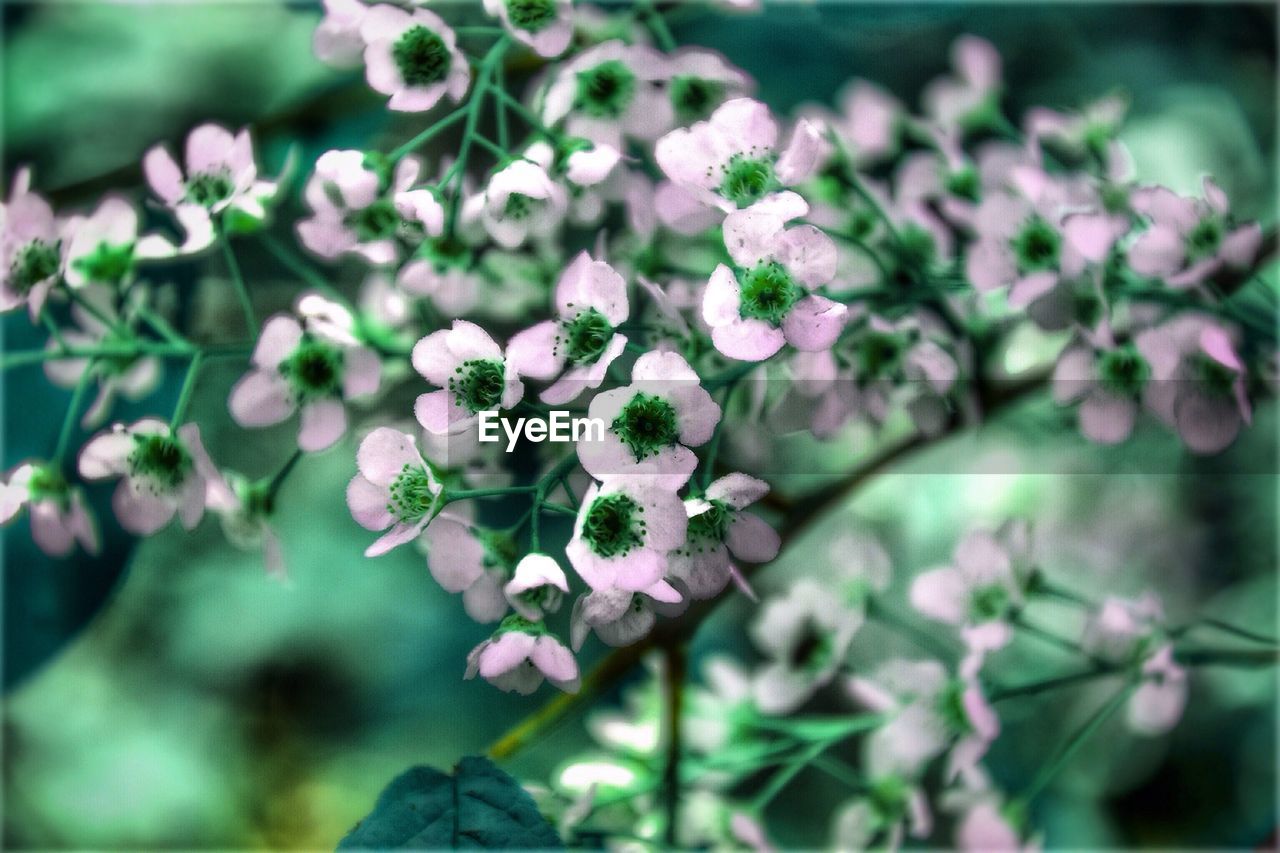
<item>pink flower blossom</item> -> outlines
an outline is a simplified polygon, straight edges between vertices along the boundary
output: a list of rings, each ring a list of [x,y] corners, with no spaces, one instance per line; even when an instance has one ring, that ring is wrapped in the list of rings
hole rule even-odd
[[[612,588],[593,590],[579,597],[574,605],[571,616],[571,643],[575,650],[580,649],[588,633],[593,630],[603,643],[613,647],[621,647],[633,644],[649,634],[656,622],[656,610],[664,605],[675,607],[683,603],[680,593],[665,580],[660,580],[641,591]]]
[[[752,563],[767,563],[776,557],[781,544],[779,534],[761,518],[744,510],[768,494],[769,486],[765,482],[741,473],[732,473],[718,479],[708,486],[703,496],[686,498],[684,502],[689,521],[685,543],[670,555],[668,576],[682,585],[693,599],[706,599],[720,594],[735,571],[734,559]]]
[[[608,263],[593,260],[587,252],[581,252],[567,267],[556,286],[555,297],[557,319],[539,323],[513,336],[508,346],[508,356],[520,376],[543,380],[557,380],[539,395],[549,405],[560,405],[570,402],[585,390],[596,388],[604,381],[608,368],[624,350],[628,338],[614,330],[629,318],[626,282]]]
[[[842,601],[812,579],[804,578],[793,584],[785,595],[766,601],[750,631],[753,640],[768,659],[755,676],[753,694],[757,707],[765,714],[784,715],[792,712],[833,679],[842,665],[854,636],[865,621],[861,609],[846,607]]]
[[[970,129],[983,126],[998,106],[1003,87],[1001,58],[993,45],[983,39],[965,34],[954,42],[951,49],[952,75],[937,78],[926,86],[921,97],[925,112],[932,121],[946,128]]]
[[[48,295],[65,268],[71,235],[78,219],[59,220],[46,200],[30,190],[31,173],[28,168],[17,170],[12,183],[8,201],[0,207],[0,311],[9,311],[25,303],[33,321],[38,320]]]
[[[516,565],[512,578],[502,589],[510,605],[522,616],[531,621],[542,619],[544,614],[557,612],[563,595],[569,591],[568,583],[563,571],[553,558],[541,553],[528,553]]]
[[[120,480],[113,497],[113,508],[122,526],[131,533],[147,536],[166,526],[177,513],[185,529],[194,529],[205,511],[206,481],[201,471],[211,468],[196,424],[188,423],[178,429],[175,435],[163,421],[148,417],[129,426],[118,424],[90,440],[81,450],[78,465],[80,476],[88,480],[100,480],[118,476]]]
[[[583,499],[566,553],[575,571],[593,590],[618,589],[629,591],[646,590],[662,579],[667,569],[669,554],[684,542],[688,522],[682,502],[673,491],[660,486],[645,477],[616,477],[590,487]]]
[[[360,20],[360,36],[365,43],[364,54],[367,81],[374,90],[390,96],[388,106],[392,111],[419,112],[429,110],[446,94],[456,103],[464,96],[470,84],[470,67],[466,58],[457,47],[455,33],[436,14],[421,8],[408,11],[384,3],[370,8]]]
[[[346,495],[348,507],[356,521],[370,531],[388,531],[366,549],[365,556],[378,556],[419,536],[439,511],[443,488],[431,466],[425,462],[417,449],[412,436],[384,426],[374,430],[361,442],[356,459],[359,472],[349,483]]]
[[[1138,333],[1135,339],[1137,349],[1150,366],[1150,379],[1144,386],[1146,407],[1176,432],[1188,448],[1196,453],[1209,454],[1220,452],[1233,442],[1242,425],[1252,422],[1252,409],[1246,390],[1247,369],[1237,351],[1235,331],[1206,316],[1192,313],[1179,315],[1161,325]]]
[[[604,436],[585,438],[578,443],[578,455],[584,469],[599,480],[622,475],[643,479],[673,491],[687,482],[697,465],[697,457],[689,448],[710,441],[721,415],[720,408],[701,385],[697,374],[678,353],[647,352],[635,361],[630,385],[596,394],[588,408],[588,417],[605,423]]]
[[[84,503],[80,489],[70,486],[56,466],[34,463],[24,463],[16,468],[4,483],[0,483],[0,524],[6,524],[16,517],[24,506],[28,508],[32,538],[43,552],[52,557],[64,557],[71,553],[77,543],[88,553],[95,555],[100,551],[100,540],[96,523]]]
[[[479,412],[513,408],[522,398],[524,387],[513,364],[505,357],[502,349],[479,325],[456,319],[451,328],[437,331],[418,341],[413,350],[412,363],[416,371],[439,389],[419,395],[415,405],[415,415],[425,429],[434,434],[454,434],[466,431],[476,424]]]
[[[243,128],[237,135],[216,124],[205,124],[193,129],[186,140],[186,175],[165,146],[157,145],[148,151],[143,160],[144,173],[153,192],[173,211],[188,233],[184,251],[193,251],[213,243],[215,236],[214,219],[229,219],[233,227],[239,217],[260,223],[266,216],[265,203],[273,198],[277,191],[277,183],[259,180],[249,130]]]
[[[332,446],[346,432],[347,418],[344,402],[375,393],[380,385],[381,366],[377,354],[365,347],[324,332],[322,323],[308,322],[306,327],[292,316],[275,315],[265,324],[252,357],[252,368],[234,385],[229,398],[229,407],[233,417],[240,426],[255,428],[279,423],[301,409],[301,421],[297,444],[305,451],[316,452]]]
[[[425,552],[427,565],[432,576],[447,593],[462,594],[464,609],[468,616],[479,623],[497,622],[507,614],[510,603],[503,589],[513,575],[514,543],[503,534],[474,529],[466,518],[454,514],[451,507],[450,512],[439,516],[425,529],[418,541],[419,549]]]
[[[314,174],[305,187],[304,198],[313,215],[297,224],[298,237],[307,248],[330,261],[346,253],[355,253],[376,266],[396,263],[402,253],[397,237],[420,238],[424,236],[437,237],[444,231],[444,210],[430,189],[411,189],[420,176],[421,164],[415,157],[405,157],[396,164],[389,187],[384,187],[382,175],[374,161],[363,152],[352,150],[327,151],[317,160]]]
[[[1184,288],[1196,286],[1225,269],[1244,270],[1253,262],[1261,245],[1262,233],[1258,223],[1233,225],[1227,196],[1211,178],[1204,179],[1203,200],[1182,197],[1163,187],[1152,187],[1135,190],[1129,199],[1132,209],[1149,220],[1149,224],[1128,249],[1128,260],[1133,270],[1141,275],[1162,279],[1169,287]]]
[[[668,72],[665,57],[647,45],[627,44],[619,40],[610,40],[579,53],[559,69],[542,97],[541,114],[544,123],[552,127],[563,121],[565,131],[569,136],[581,137],[622,150],[624,137],[645,141],[654,140],[672,126],[674,109],[667,95],[653,84],[666,80]]]
[[[800,350],[815,351],[830,348],[842,331],[847,307],[810,291],[830,281],[835,274],[836,252],[833,241],[813,225],[785,227],[785,219],[774,214],[752,209],[731,214],[724,222],[725,244],[737,270],[722,264],[713,272],[702,300],[702,317],[710,327],[716,348],[730,358],[747,361],[761,361],[773,355],[788,343]]]
[[[486,13],[500,19],[505,29],[519,41],[527,45],[540,56],[549,58],[559,56],[568,48],[573,35],[573,15],[572,0],[483,0]]]
[[[527,695],[535,691],[545,678],[564,692],[576,692],[579,686],[579,670],[572,652],[542,627],[518,616],[512,616],[505,620],[492,637],[475,647],[468,655],[466,678],[471,679],[478,674],[500,689]]]
[[[740,98],[725,102],[705,121],[674,130],[656,143],[654,155],[664,173],[676,185],[703,206],[726,212],[758,205],[785,218],[803,214],[803,202],[795,193],[784,189],[807,180],[818,168],[821,145],[817,128],[805,119],[799,121],[785,150],[777,151],[779,130],[767,106],[755,100]],[[676,220],[667,217],[661,204],[657,212],[669,223]]]

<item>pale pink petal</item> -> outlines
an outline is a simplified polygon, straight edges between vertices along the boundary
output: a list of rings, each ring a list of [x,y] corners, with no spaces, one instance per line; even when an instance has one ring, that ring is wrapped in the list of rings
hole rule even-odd
[[[347,505],[353,517],[359,524],[367,529],[375,531],[383,530],[391,526],[395,521],[395,516],[388,510],[389,498],[387,490],[372,483],[364,477],[357,475],[349,482],[346,492]]]
[[[298,439],[299,447],[306,452],[316,452],[328,448],[340,439],[346,430],[347,422],[345,407],[341,401],[332,399],[325,399],[308,403],[302,408],[300,429]]]
[[[156,146],[148,151],[144,158],[143,167],[146,178],[153,191],[166,203],[172,205],[179,201],[185,193],[183,177],[181,170],[168,150],[163,146]]]
[[[919,575],[913,580],[910,590],[910,601],[913,608],[929,618],[953,625],[963,624],[968,614],[968,587],[962,575],[955,569],[947,567],[927,571]]]
[[[1097,443],[1106,445],[1119,443],[1127,439],[1131,433],[1136,419],[1137,405],[1133,400],[1108,393],[1099,389],[1089,394],[1080,405],[1079,420],[1082,433],[1091,440]]]
[[[818,351],[827,349],[833,345],[843,329],[848,311],[847,306],[818,295],[812,295],[799,300],[784,319],[782,329],[786,341],[799,350],[808,351]]]
[[[345,349],[344,357],[343,396],[348,400],[376,393],[380,385],[381,363],[377,354],[371,349],[361,346]]]
[[[278,423],[288,418],[295,410],[294,399],[287,380],[273,371],[253,369],[239,380],[233,388],[228,401],[229,409],[237,424],[244,427],[262,427]]]
[[[780,536],[776,530],[759,517],[749,513],[739,513],[728,529],[726,543],[731,552],[739,559],[751,563],[765,563],[776,557],[781,544]]]
[[[287,315],[277,315],[266,321],[253,353],[252,360],[255,365],[266,368],[274,368],[297,349],[302,337],[302,328],[296,319]]]

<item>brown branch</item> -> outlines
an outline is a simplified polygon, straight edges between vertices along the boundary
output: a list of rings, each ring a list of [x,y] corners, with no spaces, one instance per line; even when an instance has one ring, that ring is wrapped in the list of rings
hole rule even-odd
[[[584,679],[578,693],[560,695],[504,734],[487,749],[488,754],[495,759],[504,759],[513,755],[534,739],[568,718],[575,710],[586,705],[587,701],[610,689],[652,650],[682,647],[725,596],[715,599],[695,602],[678,618],[658,623],[651,633],[637,643],[611,651]],[[932,436],[917,433],[887,446],[841,480],[788,505],[788,514],[799,522],[784,530],[782,536],[784,546],[804,533],[829,510],[846,502],[849,497],[875,476],[910,454],[962,430],[967,424],[957,416],[940,434]],[[1047,385],[1048,371],[1038,371],[1004,382],[988,384],[984,389],[982,410],[988,414],[1021,400]]]

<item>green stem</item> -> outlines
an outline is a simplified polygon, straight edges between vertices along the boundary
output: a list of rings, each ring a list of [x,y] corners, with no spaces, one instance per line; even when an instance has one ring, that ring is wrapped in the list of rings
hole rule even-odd
[[[652,0],[643,0],[639,5],[639,10],[643,16],[648,27],[663,50],[668,52],[676,50],[678,44],[672,34],[661,14]]]
[[[477,128],[480,112],[490,85],[495,65],[501,61],[510,43],[509,37],[503,35],[485,55],[477,72],[473,92],[465,109],[466,123],[457,159],[441,181],[441,187],[453,181],[453,186],[448,217],[447,233],[451,235],[455,232],[458,213],[461,206],[462,183],[472,146],[477,136]]]
[[[158,334],[173,346],[190,347],[190,343],[179,333],[162,317],[144,306],[139,306],[136,314]]]
[[[1043,768],[1020,799],[1023,804],[1029,803],[1042,792],[1045,788],[1068,763],[1080,748],[1129,697],[1138,685],[1130,681],[1077,729],[1052,761]]]
[[[1092,669],[1009,687],[992,689],[986,696],[991,703],[1022,696],[1030,696],[1101,677],[1114,674],[1120,671],[1118,667],[1097,667]]]
[[[249,337],[255,337],[258,330],[257,322],[251,300],[238,263],[231,247],[229,238],[224,234],[220,236],[219,241],[224,259],[240,302]]]
[[[763,810],[799,773],[823,752],[833,744],[829,741],[819,741],[805,749],[789,764],[771,778],[769,782],[761,791],[751,803],[751,809],[758,812]]]
[[[1241,639],[1274,647],[1280,645],[1280,641],[1273,637],[1246,629],[1212,618],[1201,618],[1187,628],[1193,627],[1197,624],[1213,628],[1224,633],[1235,636]]]
[[[180,425],[189,405],[196,381],[204,356],[203,351],[197,351],[192,357],[170,423],[171,429],[175,429]]]
[[[458,109],[439,120],[412,138],[392,151],[389,155],[389,160],[393,164],[429,141],[437,135],[465,118],[467,114],[465,109]]]
[[[62,423],[52,461],[60,469],[67,452],[82,401],[94,371],[95,364],[91,359],[86,365],[77,382]]]
[[[266,505],[271,506],[287,478],[304,454],[301,449],[296,449],[278,472],[272,478],[267,488],[266,495]]]
[[[552,140],[557,140],[561,138],[562,134],[546,126],[538,116],[526,107],[517,99],[504,90],[500,89],[495,89],[492,94],[506,107],[517,115],[536,132]]]
[[[331,298],[349,307],[350,301],[326,280],[322,274],[292,252],[275,237],[263,232],[258,239],[267,250],[281,265],[300,278],[309,286],[326,294]]]
[[[496,113],[497,132],[499,144],[504,151],[510,150],[510,139],[508,121],[508,111],[505,103],[500,100]],[[495,69],[496,92],[505,92],[506,87],[505,80],[505,63],[498,63]]]

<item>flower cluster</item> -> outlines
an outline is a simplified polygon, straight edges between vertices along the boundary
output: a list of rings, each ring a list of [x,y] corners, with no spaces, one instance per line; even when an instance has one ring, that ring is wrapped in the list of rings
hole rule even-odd
[[[6,354],[5,368],[37,363],[73,397],[50,457],[22,462],[0,485],[2,521],[28,508],[34,541],[51,556],[98,548],[98,530],[80,481],[119,480],[110,503],[122,527],[141,537],[217,514],[232,545],[261,550],[270,574],[283,576],[289,549],[271,525],[283,482],[310,455],[329,451],[353,460],[345,500],[373,558],[404,546],[475,621],[497,625],[457,669],[506,690],[531,694],[545,680],[570,693],[583,681],[576,656],[592,633],[606,646],[670,643],[729,588],[755,600],[749,572],[774,558],[808,506],[777,495],[764,426],[803,432],[853,456],[852,435],[909,434],[893,453],[981,418],[1014,396],[994,389],[993,366],[1018,331],[1034,326],[1065,342],[1052,360],[1017,378],[1050,391],[1092,442],[1115,445],[1154,420],[1199,455],[1230,447],[1275,384],[1275,325],[1239,300],[1274,250],[1274,235],[1234,214],[1225,192],[1208,178],[1198,198],[1135,182],[1118,131],[1125,105],[1112,99],[1074,113],[1035,108],[1019,124],[1004,116],[1001,59],[988,42],[968,36],[955,43],[951,70],[925,87],[917,113],[870,81],[852,80],[830,107],[808,107],[788,119],[754,96],[753,80],[713,50],[678,47],[652,3],[606,12],[558,0],[485,0],[486,27],[413,4],[326,0],[313,45],[320,61],[362,72],[392,111],[434,115],[399,148],[326,150],[310,164],[299,194],[305,215],[276,227],[290,203],[286,181],[262,179],[250,134],[206,123],[190,131],[181,163],[160,143],[142,157],[152,213],[114,192],[87,212],[55,211],[19,169],[0,213],[0,310],[23,309],[50,337],[39,351]],[[762,660],[751,670],[717,660],[684,723],[688,755],[705,772],[672,844],[768,846],[762,811],[790,777],[743,805],[731,792],[760,762],[734,763],[732,746],[774,738],[814,760],[846,737],[860,736],[858,767],[827,763],[829,774],[858,780],[832,827],[842,850],[931,837],[938,809],[953,814],[957,844],[976,850],[1027,845],[1026,800],[1004,798],[981,765],[1002,724],[994,705],[1019,691],[992,675],[990,662],[1034,626],[1036,604],[1057,594],[1087,611],[1082,636],[1056,638],[1092,665],[1091,676],[1119,679],[1131,729],[1155,735],[1176,724],[1187,696],[1187,662],[1154,597],[1087,599],[1048,583],[1024,523],[966,534],[948,565],[914,574],[903,589],[921,631],[946,651],[851,666],[868,626],[889,613],[890,559],[874,542],[839,541],[836,577],[800,577],[760,604],[751,633]],[[242,437],[297,417],[297,451],[257,479],[215,465],[188,410],[203,368],[213,358],[240,365],[220,425]],[[613,719],[600,739],[629,753],[630,764],[560,776],[579,824],[610,786],[626,791],[658,757],[651,731]],[[217,292],[244,315],[212,332],[180,331],[182,312],[159,276],[175,263],[202,264],[217,257]],[[481,426],[567,408],[601,427],[567,447],[526,440],[515,455],[482,440]],[[163,368],[176,361],[187,369],[173,413],[104,426],[71,459],[77,428],[99,429],[119,396],[152,406]],[[242,274],[235,244],[269,254],[302,286],[283,304]],[[790,715],[833,693],[858,712],[827,729]]]

